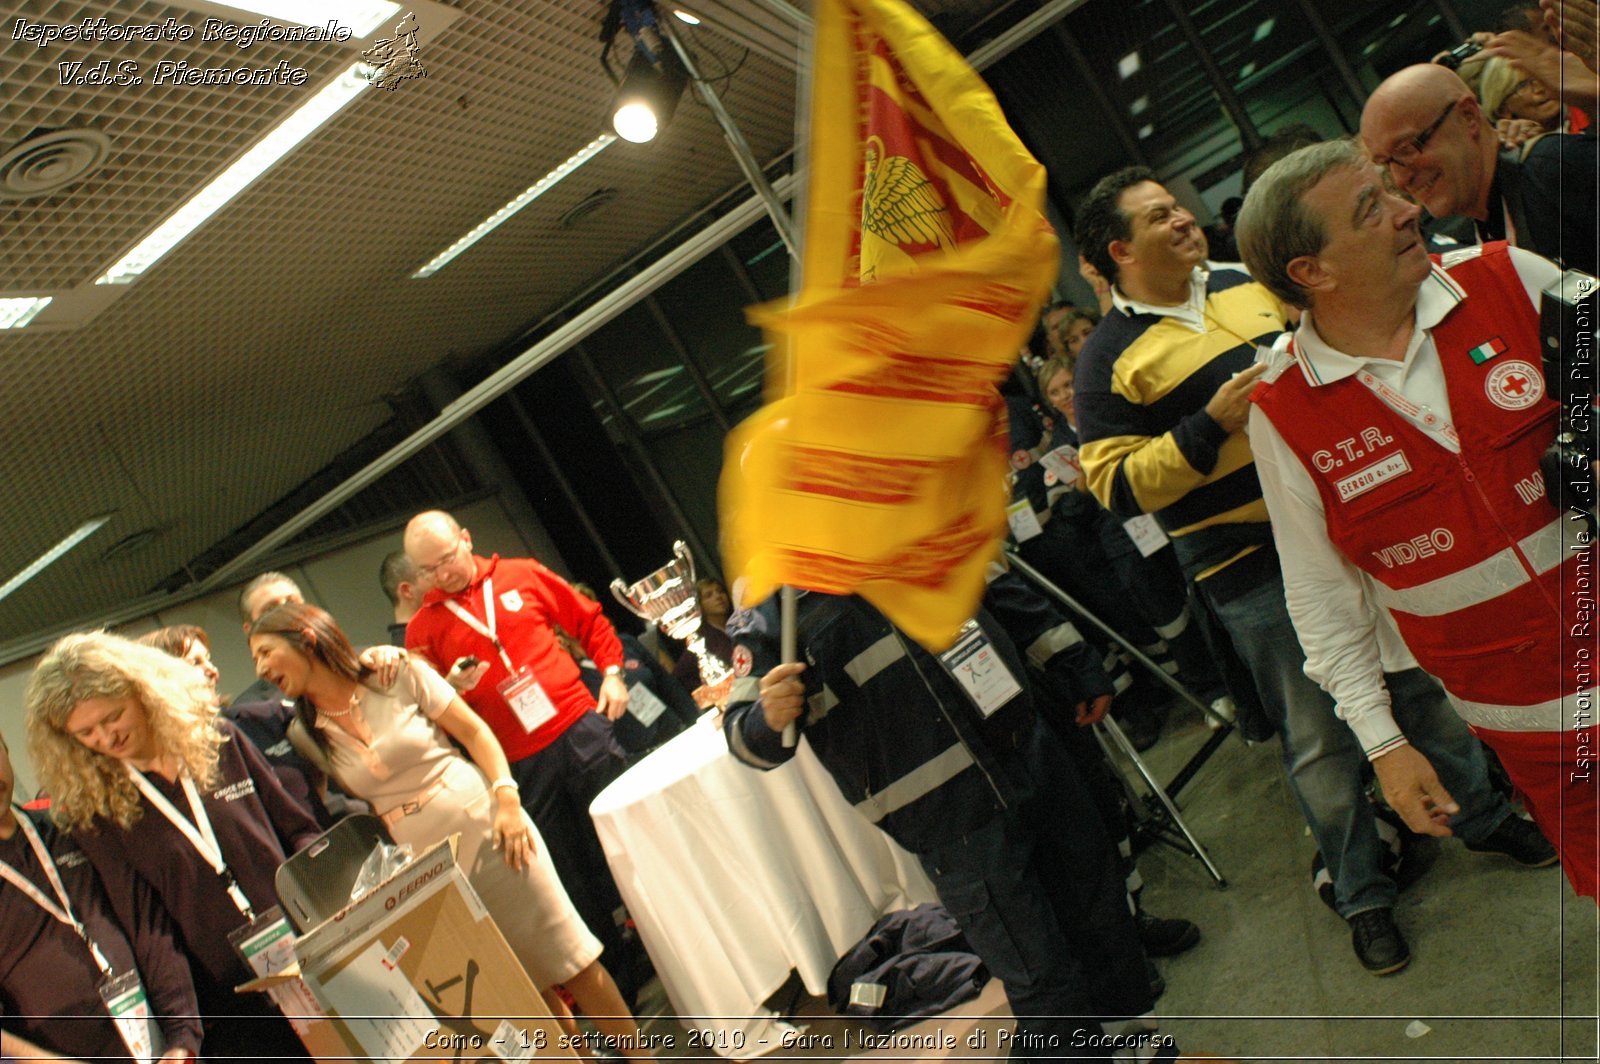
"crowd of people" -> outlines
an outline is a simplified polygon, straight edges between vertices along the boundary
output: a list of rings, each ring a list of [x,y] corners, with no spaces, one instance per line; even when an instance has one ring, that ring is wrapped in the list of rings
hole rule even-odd
[[[1542,40],[1543,13],[1470,43],[1483,53],[1478,91],[1444,64],[1418,64],[1387,78],[1368,99],[1358,137],[1322,144],[1306,127],[1284,130],[1243,161],[1245,189],[1226,232],[1244,262],[1216,262],[1193,214],[1148,170],[1134,166],[1099,180],[1075,212],[1082,274],[1092,282],[1099,307],[1045,309],[1043,350],[1023,352],[1029,372],[1005,387],[1014,468],[1011,538],[1036,568],[1091,603],[1111,573],[1154,598],[1143,620],[1106,606],[1105,618],[1145,651],[1176,649],[1158,618],[1200,615],[1212,664],[1245,736],[1280,741],[1284,770],[1318,847],[1328,903],[1346,919],[1357,962],[1383,977],[1411,960],[1394,913],[1396,886],[1381,817],[1535,869],[1560,863],[1574,890],[1597,893],[1597,787],[1590,763],[1595,645],[1583,619],[1593,614],[1592,484],[1571,501],[1545,493],[1539,456],[1555,436],[1561,406],[1543,378],[1539,295],[1564,266],[1593,273],[1596,226],[1594,5],[1569,22],[1572,39]],[[1094,718],[1081,693],[1112,688],[1114,662],[1101,659],[1100,678],[1051,683],[1030,631],[997,598],[993,583],[969,638],[984,641],[1009,679],[979,692],[860,600],[807,593],[799,599],[802,662],[779,659],[777,610],[768,604],[734,615],[729,631],[755,664],[737,679],[725,725],[732,751],[755,767],[770,768],[794,756],[784,730],[798,728],[856,806],[918,856],[974,947],[1004,982],[1029,1045],[1118,1046],[1121,1059],[1171,1059],[1177,1048],[1155,1030],[1148,987],[1128,960],[1142,945],[1112,897],[1117,809],[1094,821],[1090,768],[1063,755],[1077,725]],[[1489,750],[1530,820],[1494,785]],[[1365,781],[1375,774],[1390,810],[1374,808]],[[1131,524],[1154,516],[1161,537]],[[1125,578],[1115,558],[1141,559]],[[1578,111],[1534,105],[1542,95]],[[1150,624],[1174,646],[1150,644]]]
[[[1013,549],[1119,635],[1107,640],[998,561],[978,612],[950,652],[927,651],[860,598],[804,593],[797,604],[800,661],[782,660],[777,603],[742,604],[715,578],[696,587],[708,652],[734,673],[722,726],[732,755],[760,770],[786,763],[798,729],[856,810],[916,856],[977,955],[1003,984],[1018,1024],[1017,1055],[1040,1059],[1179,1060],[1152,1011],[1164,984],[1150,959],[1195,947],[1200,928],[1144,910],[1123,793],[1090,727],[1112,712],[1142,749],[1159,739],[1166,695],[1128,652],[1131,647],[1198,697],[1212,725],[1281,744],[1283,770],[1315,843],[1330,905],[1348,923],[1356,961],[1378,976],[1407,966],[1384,819],[1537,869],[1558,863],[1579,895],[1600,892],[1596,780],[1578,761],[1592,722],[1592,640],[1575,645],[1573,619],[1593,611],[1593,495],[1553,501],[1538,470],[1562,409],[1542,369],[1538,298],[1563,269],[1596,270],[1595,17],[1590,0],[1544,0],[1549,11],[1513,9],[1499,30],[1387,78],[1367,99],[1357,137],[1324,142],[1306,126],[1282,129],[1241,163],[1243,189],[1214,234],[1240,262],[1218,261],[1199,221],[1148,168],[1106,174],[1075,209],[1075,235],[1096,307],[1047,306],[1036,341],[1002,390],[1011,420]],[[265,573],[242,588],[237,606],[258,682],[235,700],[221,697],[207,631],[183,624],[131,638],[95,631],[63,637],[38,661],[25,693],[26,741],[42,794],[18,808],[8,738],[0,735],[0,1053],[85,1059],[306,1058],[300,1039],[269,997],[234,992],[254,974],[236,944],[269,926],[277,867],[346,813],[368,810],[417,851],[459,833],[459,862],[560,1025],[575,1034],[580,1013],[616,1046],[642,1045],[630,1006],[648,974],[587,809],[631,763],[695,721],[707,692],[696,655],[617,632],[594,595],[533,559],[484,556],[449,512],[418,513],[378,576],[393,613],[389,645],[360,648],[283,573]],[[991,669],[981,683],[953,663],[978,655]],[[1374,774],[1388,809],[1368,797]]]

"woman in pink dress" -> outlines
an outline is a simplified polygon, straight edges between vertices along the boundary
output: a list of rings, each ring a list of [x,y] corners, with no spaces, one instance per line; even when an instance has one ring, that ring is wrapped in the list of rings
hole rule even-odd
[[[397,842],[410,843],[418,852],[460,832],[458,862],[559,1022],[574,1035],[577,1027],[556,988],[563,985],[604,1036],[604,1044],[633,1060],[648,1059],[639,1030],[599,957],[601,945],[576,913],[532,824],[523,811],[503,750],[486,724],[431,667],[413,656],[393,684],[380,688],[363,669],[344,633],[326,611],[305,603],[284,603],[263,614],[251,628],[250,645],[258,674],[295,699],[297,719],[290,726],[290,739],[349,793],[370,802]],[[458,741],[472,760],[459,754],[449,740]]]

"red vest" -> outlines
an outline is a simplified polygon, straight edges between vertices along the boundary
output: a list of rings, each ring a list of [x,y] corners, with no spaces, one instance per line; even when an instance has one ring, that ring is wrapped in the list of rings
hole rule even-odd
[[[1593,687],[1593,663],[1575,652],[1568,628],[1587,623],[1593,609],[1593,555],[1582,520],[1561,513],[1546,499],[1538,460],[1553,437],[1559,408],[1542,380],[1537,318],[1503,243],[1449,268],[1448,276],[1470,295],[1430,331],[1441,361],[1460,454],[1452,454],[1362,384],[1363,372],[1313,388],[1303,372],[1287,371],[1251,396],[1308,470],[1322,498],[1330,539],[1354,565],[1375,580],[1379,604],[1388,608],[1419,664],[1442,682],[1472,724],[1499,730],[1555,730],[1573,726],[1559,721],[1559,696]]]

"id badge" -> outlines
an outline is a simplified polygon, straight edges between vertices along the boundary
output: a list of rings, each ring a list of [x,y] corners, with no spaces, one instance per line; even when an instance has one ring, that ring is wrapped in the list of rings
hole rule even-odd
[[[1028,499],[1024,498],[1016,501],[1007,506],[1006,512],[1008,524],[1014,537],[1019,544],[1042,534],[1042,526]]]
[[[1154,517],[1148,513],[1126,520],[1123,527],[1143,557],[1150,557],[1170,542]]]
[[[130,972],[117,976],[109,976],[101,981],[98,991],[116,1028],[132,1059],[140,1064],[151,1064],[163,1055],[165,1048],[164,1038],[153,1014],[145,991],[136,973]]]
[[[1021,693],[1022,689],[977,623],[969,620],[964,626],[955,644],[939,656],[939,660],[948,673],[953,676],[985,719]]]
[[[229,934],[229,941],[257,977],[275,974],[295,961],[294,949],[295,935],[280,907],[275,906],[256,917],[253,921]]]
[[[281,908],[275,905],[247,925],[234,931],[228,936],[231,943],[257,977],[278,974],[297,960],[294,951],[296,937]],[[302,979],[294,979],[266,989],[266,994],[275,1003],[297,1033],[304,1034],[312,1021],[324,1014]]]
[[[513,676],[502,682],[497,689],[527,732],[531,733],[556,717],[556,709],[529,668],[525,666]]]
[[[635,683],[629,687],[629,700],[626,712],[647,728],[654,723],[666,709],[665,703],[644,685]]]

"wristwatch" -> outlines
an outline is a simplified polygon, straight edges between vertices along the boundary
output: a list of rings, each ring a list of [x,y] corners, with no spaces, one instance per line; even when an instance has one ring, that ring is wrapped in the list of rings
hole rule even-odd
[[[623,672],[623,666],[614,664],[606,667],[603,671],[603,675],[606,677],[621,676]]]

